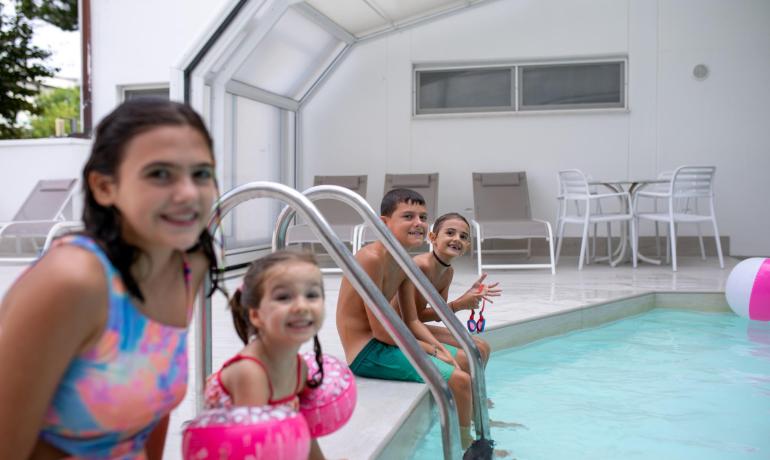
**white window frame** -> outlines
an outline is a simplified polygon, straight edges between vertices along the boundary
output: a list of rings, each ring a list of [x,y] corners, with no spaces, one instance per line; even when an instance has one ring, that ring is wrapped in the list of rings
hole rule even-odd
[[[168,82],[160,82],[158,83],[136,84],[123,85],[119,85],[117,89],[118,95],[118,101],[121,103],[127,101],[127,93],[132,91],[153,90],[165,90],[169,91],[169,98],[171,97],[170,90],[170,86]]]
[[[522,61],[446,63],[414,63],[412,73],[412,118],[467,117],[481,116],[570,113],[593,112],[629,112],[628,95],[629,73],[627,56],[601,56],[603,57],[569,58],[560,58]],[[521,78],[522,69],[528,67],[544,67],[552,65],[568,65],[597,64],[603,63],[621,63],[621,104],[592,103],[529,107],[521,108],[521,101],[522,95]],[[512,106],[503,108],[491,108],[487,109],[474,107],[469,109],[462,108],[422,109],[418,108],[419,100],[419,74],[423,72],[440,71],[455,71],[469,69],[499,69],[506,68],[512,72]]]

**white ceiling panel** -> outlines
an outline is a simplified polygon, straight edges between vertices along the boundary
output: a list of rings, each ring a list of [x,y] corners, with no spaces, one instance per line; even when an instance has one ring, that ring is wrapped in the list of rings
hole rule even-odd
[[[335,22],[354,36],[359,37],[363,34],[370,31],[385,28],[389,23],[371,7],[361,0],[308,0],[305,2]]]
[[[394,29],[401,24],[417,21],[421,18],[475,3],[479,3],[485,0],[305,0],[306,3],[339,25],[357,38],[362,38],[375,33]]]
[[[438,12],[468,3],[469,2],[458,0],[368,0],[377,7],[395,22],[407,22],[413,19],[416,19],[425,15]]]

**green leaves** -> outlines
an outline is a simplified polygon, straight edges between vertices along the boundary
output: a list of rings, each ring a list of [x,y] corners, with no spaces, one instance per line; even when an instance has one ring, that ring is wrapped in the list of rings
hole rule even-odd
[[[38,18],[51,24],[65,31],[73,31],[78,30],[78,0],[16,0],[17,10],[30,19]]]
[[[18,11],[12,16],[6,15],[0,3],[0,138],[7,139],[23,137],[25,131],[18,118],[19,113],[26,112],[33,114],[39,113],[33,100],[39,89],[40,79],[44,77],[51,77],[58,70],[47,65],[45,60],[50,56],[50,52],[32,45],[33,30],[30,24],[29,19]]]

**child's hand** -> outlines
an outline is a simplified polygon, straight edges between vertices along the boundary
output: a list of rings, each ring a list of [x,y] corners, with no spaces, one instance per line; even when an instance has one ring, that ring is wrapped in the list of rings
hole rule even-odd
[[[459,367],[458,363],[455,360],[445,347],[438,347],[436,357],[441,360],[456,367]]]
[[[483,284],[484,279],[488,276],[484,272],[461,297],[452,302],[455,311],[457,311],[477,308],[482,300],[486,300],[490,303],[494,303],[491,299],[491,297],[496,297],[501,295],[502,289],[497,287],[500,283]]]

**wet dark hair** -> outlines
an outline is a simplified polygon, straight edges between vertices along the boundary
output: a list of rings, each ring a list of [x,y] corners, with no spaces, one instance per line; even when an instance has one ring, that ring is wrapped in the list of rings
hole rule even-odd
[[[265,282],[272,268],[288,262],[304,262],[312,264],[317,268],[318,264],[314,256],[310,253],[287,250],[279,250],[256,260],[251,263],[243,279],[243,284],[235,292],[228,303],[232,314],[233,322],[237,334],[244,344],[249,343],[249,336],[258,332],[251,323],[249,319],[249,309],[258,309],[263,296],[265,295],[264,288]],[[322,362],[322,352],[320,343],[317,334],[314,338],[314,351],[318,370],[313,376],[308,378],[306,384],[311,388],[315,388],[321,385],[323,381],[324,373]],[[324,295],[322,285],[322,295]]]
[[[187,105],[158,98],[140,98],[122,103],[101,121],[97,127],[90,155],[83,169],[82,178],[85,198],[82,218],[85,229],[83,233],[93,238],[102,248],[113,265],[117,268],[128,291],[134,296],[143,301],[144,297],[130,269],[133,264],[141,256],[141,249],[126,242],[122,237],[121,214],[115,206],[104,207],[97,202],[89,185],[89,174],[93,172],[115,177],[122,162],[127,144],[138,135],[162,126],[187,126],[199,132],[205,140],[213,159],[213,142],[200,116]],[[219,287],[220,272],[217,267],[217,260],[213,245],[213,238],[206,228],[200,234],[197,244],[186,252],[202,251],[209,262],[209,274],[212,284],[210,295]]]
[[[442,226],[447,220],[454,219],[458,219],[464,222],[470,229],[470,225],[468,221],[465,217],[458,213],[454,212],[450,212],[442,215],[436,219],[433,225],[433,232],[437,234],[440,230]]]
[[[400,188],[398,189],[394,189],[386,193],[381,202],[380,211],[380,215],[383,216],[390,217],[397,208],[398,204],[402,203],[424,205],[426,204],[425,200],[421,194],[411,189]]]

